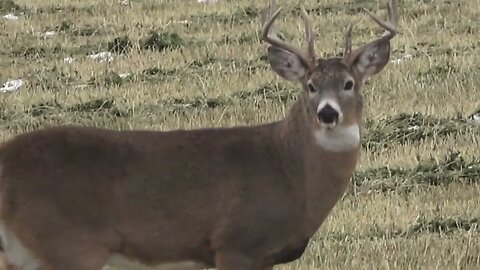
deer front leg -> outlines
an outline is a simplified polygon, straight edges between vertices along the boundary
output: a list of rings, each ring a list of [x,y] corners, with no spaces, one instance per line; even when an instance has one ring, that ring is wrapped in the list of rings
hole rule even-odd
[[[260,266],[259,262],[254,259],[239,252],[218,252],[215,257],[216,269],[221,270],[269,270],[273,268],[265,268]]]

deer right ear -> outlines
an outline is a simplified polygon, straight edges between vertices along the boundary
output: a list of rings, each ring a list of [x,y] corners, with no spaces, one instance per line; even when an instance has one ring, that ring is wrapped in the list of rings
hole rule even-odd
[[[296,55],[278,47],[274,46],[269,46],[267,50],[268,50],[268,59],[271,67],[278,75],[287,80],[292,81],[302,81],[305,77],[307,73],[308,69],[304,64],[300,58]]]

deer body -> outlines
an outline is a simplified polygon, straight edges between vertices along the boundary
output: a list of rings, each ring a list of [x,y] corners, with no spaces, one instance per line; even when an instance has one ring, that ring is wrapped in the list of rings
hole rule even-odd
[[[118,253],[153,265],[162,262],[192,260],[213,266],[215,250],[241,246],[249,252],[270,258],[268,264],[291,261],[301,255],[310,237],[317,229],[346,187],[356,162],[358,147],[332,156],[316,144],[312,128],[304,125],[307,112],[301,111],[304,106],[294,104],[292,115],[283,121],[251,128],[204,129],[191,131],[154,132],[146,131],[113,131],[90,128],[64,127],[45,129],[19,136],[2,147],[0,154],[1,173],[0,178],[1,218],[10,231],[14,232],[25,246],[39,246],[54,254],[62,253],[66,238],[80,244],[87,236],[93,243],[91,249],[81,252],[97,254],[96,244],[112,253]],[[35,220],[33,216],[49,218]],[[337,167],[346,168],[338,172]],[[28,204],[21,199],[28,198]]]
[[[271,28],[279,9],[264,24],[263,39],[270,43],[268,54],[271,68],[283,78],[300,82],[303,90],[287,117],[281,121],[252,127],[217,128],[161,132],[151,131],[114,131],[94,128],[62,127],[44,129],[17,136],[0,147],[0,240],[10,269],[29,270],[46,269],[99,270],[113,254],[119,254],[147,265],[192,261],[222,270],[250,269],[255,270],[271,269],[276,264],[293,261],[302,255],[311,237],[318,229],[345,190],[358,160],[363,104],[360,89],[366,76],[379,72],[388,62],[390,40],[395,33],[388,25],[383,27],[391,33],[341,58],[319,59],[313,56],[313,42],[310,24],[306,13],[302,8],[309,41],[308,56],[270,36]],[[395,19],[394,13],[390,2],[389,19],[392,25]]]

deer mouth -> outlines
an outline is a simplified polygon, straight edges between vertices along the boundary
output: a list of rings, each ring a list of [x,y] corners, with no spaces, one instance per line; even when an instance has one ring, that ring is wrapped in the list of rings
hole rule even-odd
[[[337,126],[337,123],[336,122],[328,123],[323,122],[319,121],[321,126],[328,130],[330,130]]]
[[[338,124],[340,119],[341,119],[341,113],[335,108],[328,103],[325,104],[325,105],[320,108],[319,109],[317,113],[317,120],[319,121],[320,125],[328,129],[332,129],[333,128]]]

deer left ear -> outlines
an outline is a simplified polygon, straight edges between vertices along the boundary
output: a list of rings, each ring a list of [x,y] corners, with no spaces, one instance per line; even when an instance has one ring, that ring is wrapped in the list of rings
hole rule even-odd
[[[368,44],[354,52],[348,57],[347,62],[354,72],[362,78],[364,79],[369,76],[380,72],[387,64],[389,60],[390,56],[390,44],[389,40],[385,39],[380,39]]]
[[[387,21],[384,21],[369,11],[365,10],[376,23],[387,31],[381,37],[352,52],[351,51],[351,34],[352,24],[348,29],[346,35],[346,50],[344,62],[363,80],[364,80],[369,76],[380,72],[388,63],[390,56],[390,41],[398,32],[396,29],[398,18],[398,5],[397,0],[389,0],[387,3],[388,14]]]

